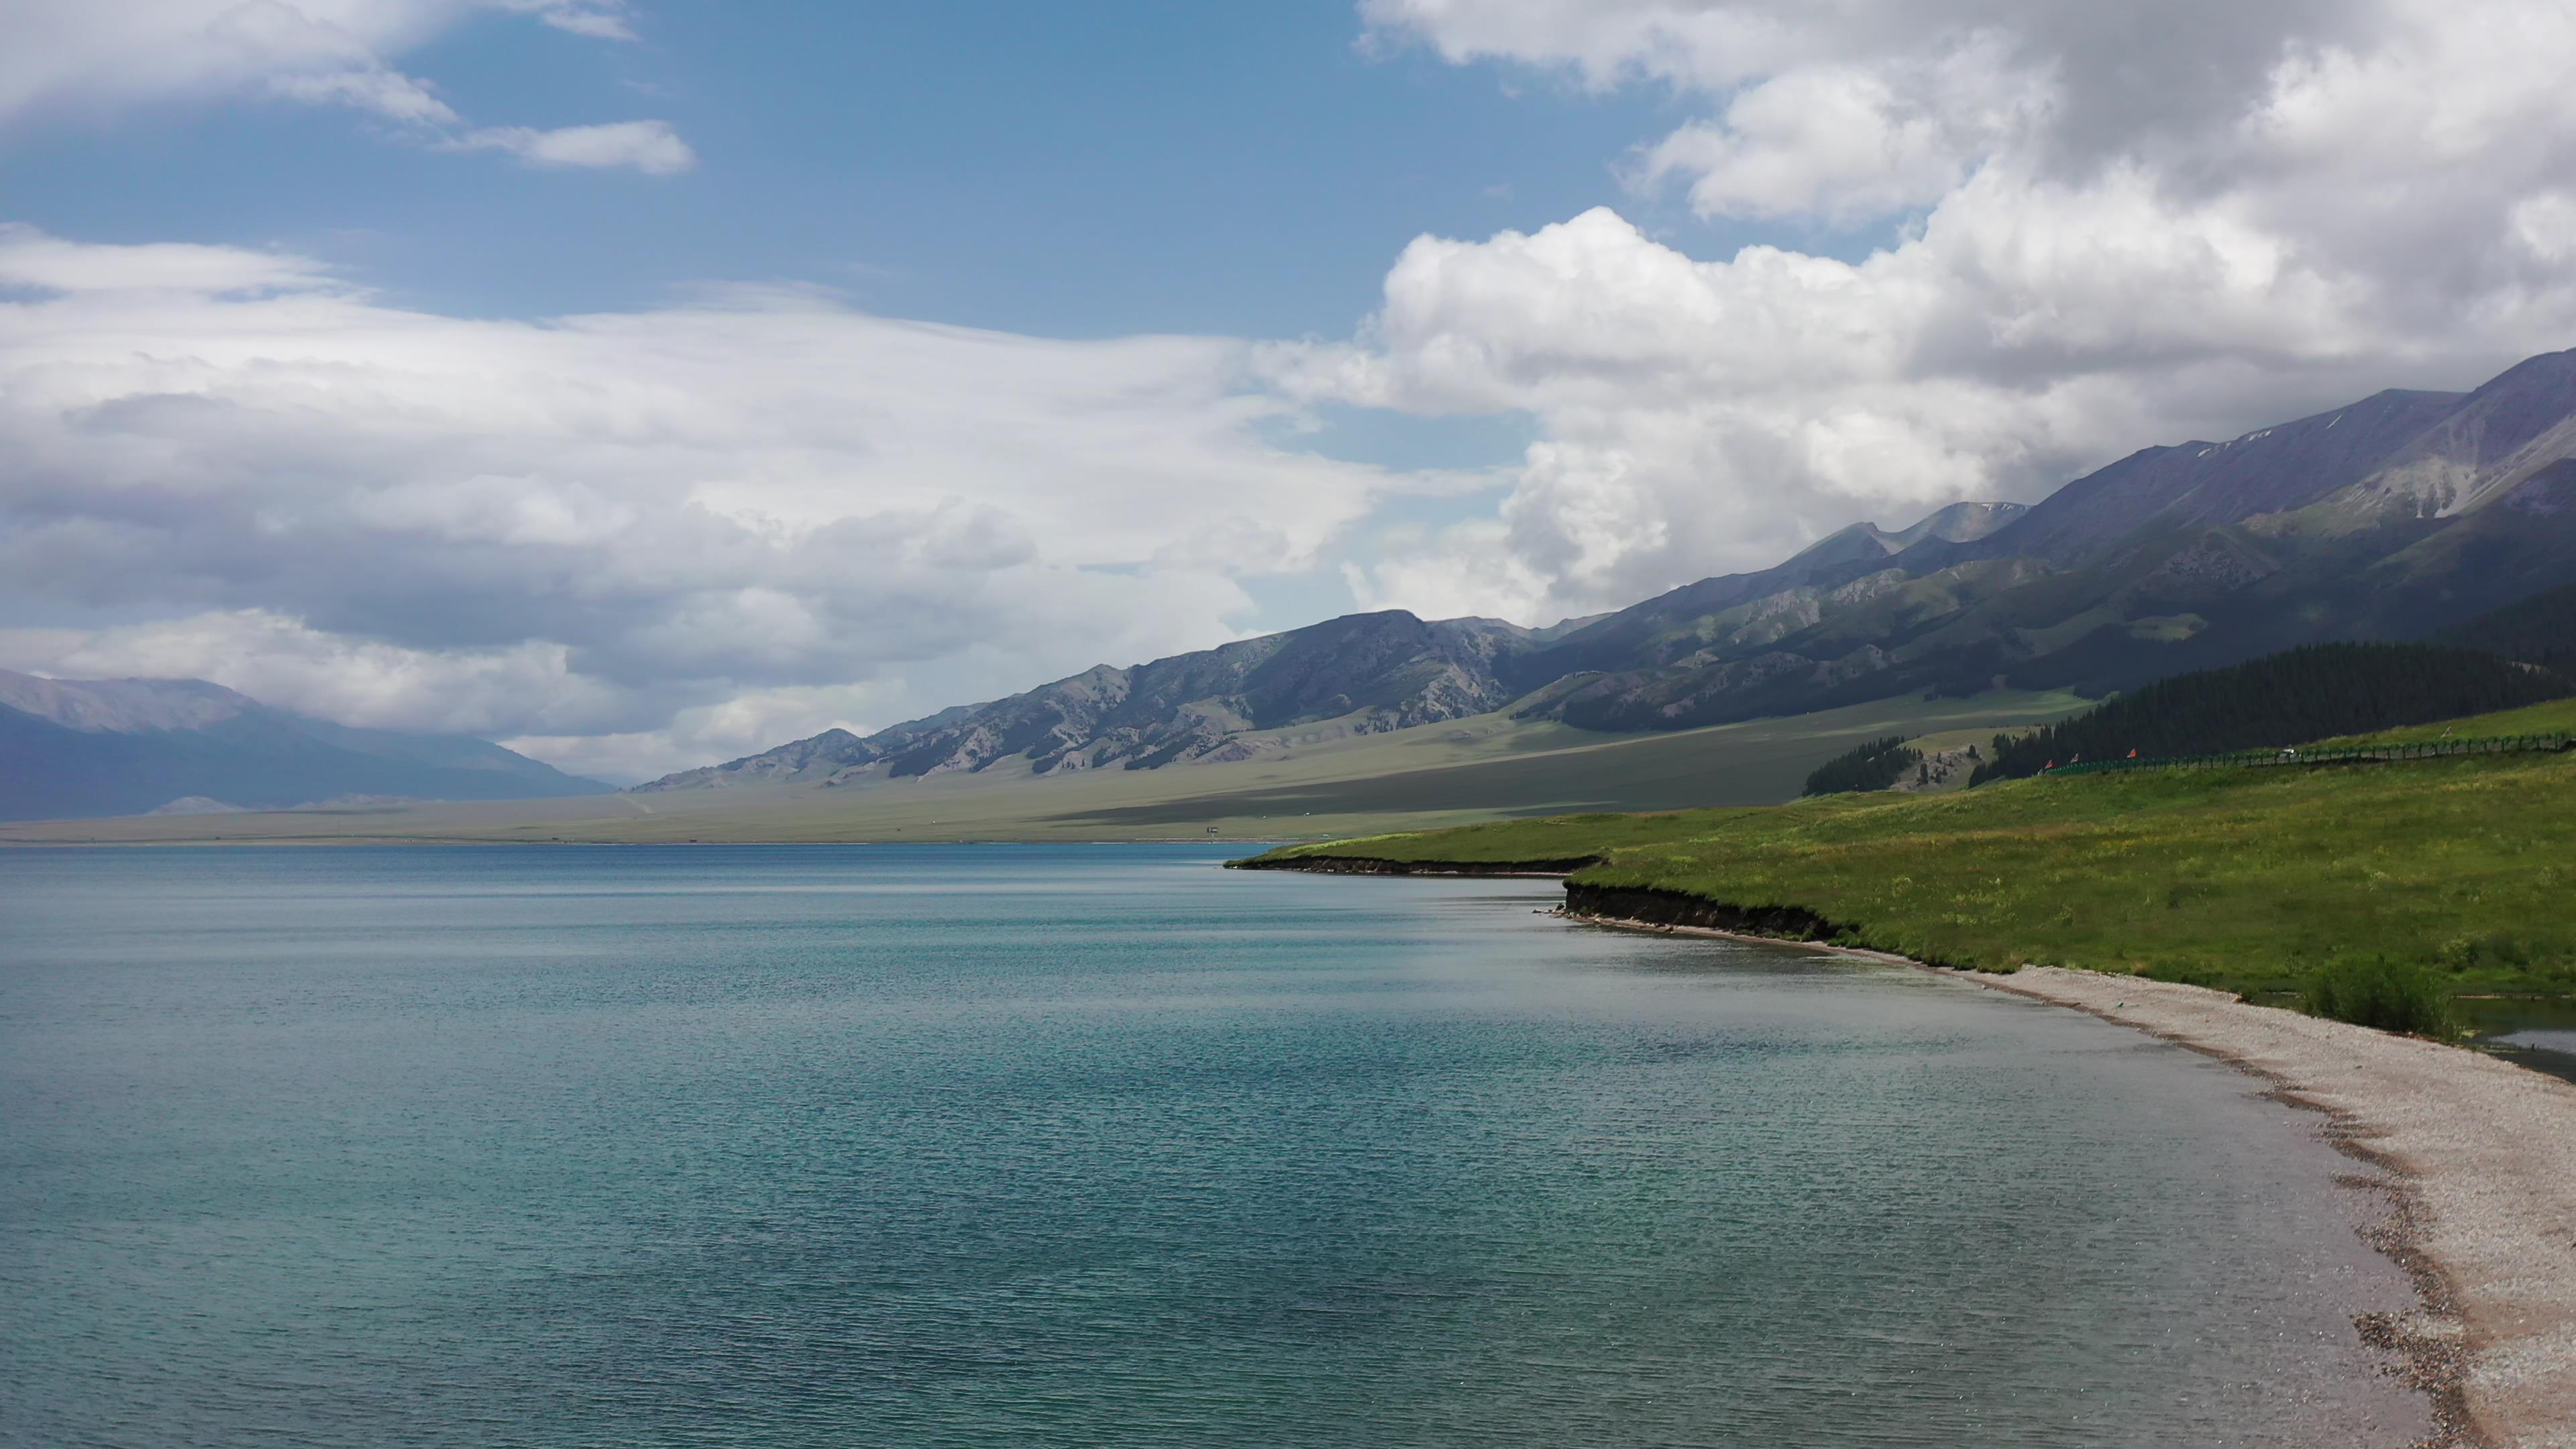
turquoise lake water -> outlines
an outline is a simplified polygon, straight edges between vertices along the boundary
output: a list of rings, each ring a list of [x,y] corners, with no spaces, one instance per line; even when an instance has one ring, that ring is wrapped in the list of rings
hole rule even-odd
[[[2405,1281],[2353,1233],[2377,1207],[2305,1117],[2226,1068],[2089,1018],[1918,973],[1770,948],[1616,935],[1546,918],[1553,882],[1348,879],[1218,871],[1216,847],[1076,846],[0,851],[0,1443],[15,1445],[1418,1446],[2394,1444],[2422,1431],[2421,1405],[2373,1372],[2350,1316],[2411,1303]]]

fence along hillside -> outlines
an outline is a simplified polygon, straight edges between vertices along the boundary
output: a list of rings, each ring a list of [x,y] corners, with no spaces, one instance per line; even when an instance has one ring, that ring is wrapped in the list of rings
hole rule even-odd
[[[2165,757],[2128,757],[2057,765],[2041,771],[2050,778],[2124,770],[2312,766],[2396,761],[2474,755],[2576,750],[2576,734],[2552,733],[2424,741],[2379,745],[2243,751],[2212,755]]]

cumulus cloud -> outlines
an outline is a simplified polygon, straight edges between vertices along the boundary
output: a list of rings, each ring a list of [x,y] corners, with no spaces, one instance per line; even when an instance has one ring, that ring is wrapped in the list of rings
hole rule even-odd
[[[1687,177],[1690,203],[1702,216],[1819,216],[1841,224],[1930,204],[1958,185],[1973,164],[2052,107],[2051,89],[2037,77],[2015,70],[1991,35],[1974,37],[1929,61],[1905,56],[1878,66],[1834,62],[1798,68],[1735,92],[1720,119],[1688,123],[1645,151],[1634,175],[1645,188],[1677,176]]]
[[[1421,42],[1452,62],[1497,61],[1561,72],[1596,90],[1651,83],[1687,98],[1723,99],[1779,79],[1831,74],[1881,77],[1898,110],[1957,116],[1984,109],[1983,101],[1956,89],[1961,70],[1990,72],[1993,97],[2037,92],[2050,100],[2043,135],[2031,137],[2056,161],[2077,170],[2109,156],[2185,154],[2231,126],[2266,89],[2288,51],[2366,47],[2384,37],[2406,0],[2356,5],[2340,0],[2172,0],[2152,7],[2066,5],[2054,0],[1848,0],[1824,6],[1803,0],[1360,0],[1360,12],[1380,46]],[[2418,17],[2464,13],[2417,2]]]
[[[1896,524],[1958,497],[2030,498],[2140,445],[2243,430],[2391,385],[2467,386],[2525,354],[2576,344],[2576,122],[2562,79],[2576,56],[2576,13],[2550,0],[2191,3],[2148,9],[1991,0],[1805,5],[1783,0],[1364,0],[1379,44],[1420,43],[1453,61],[1543,68],[1595,89],[1648,84],[1707,109],[1628,163],[1635,185],[1683,184],[1703,215],[1793,219],[1871,238],[1829,256],[1761,244],[1705,260],[1607,210],[1480,240],[1418,238],[1395,262],[1378,313],[1354,342],[1276,347],[1263,360],[1290,392],[1418,412],[1529,413],[1542,430],[1497,521],[1428,535],[1362,573],[1367,598],[1467,600],[1533,617],[1609,606],[1722,569],[1756,567],[1860,517]]]
[[[1067,342],[869,317],[813,291],[738,290],[663,310],[518,322],[456,319],[388,307],[303,259],[219,248],[89,246],[18,227],[0,234],[0,604],[95,623],[0,639],[0,665],[57,672],[190,673],[348,722],[423,723],[539,740],[558,755],[645,772],[703,762],[702,746],[763,724],[881,724],[1107,661],[1123,663],[1224,641],[1250,606],[1241,578],[1323,568],[1331,544],[1390,491],[1452,485],[1284,450],[1267,440],[1299,424],[1297,404],[1258,383],[1244,343],[1188,336]]]
[[[650,120],[559,128],[472,127],[424,80],[399,70],[392,61],[481,12],[526,14],[556,29],[604,40],[632,40],[631,11],[621,0],[92,0],[81,4],[28,4],[0,7],[0,128],[19,128],[45,112],[108,114],[143,104],[249,98],[349,107],[390,123],[395,133],[448,149],[497,149],[546,167],[615,167],[663,176],[688,169],[695,157],[666,122]]]

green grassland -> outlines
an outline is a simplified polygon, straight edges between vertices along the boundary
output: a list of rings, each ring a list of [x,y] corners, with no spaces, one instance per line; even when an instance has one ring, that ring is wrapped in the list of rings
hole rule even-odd
[[[1497,713],[1393,732],[1355,733],[1320,724],[1244,736],[1265,753],[1245,762],[1033,775],[1021,759],[978,773],[864,780],[852,785],[780,784],[535,801],[417,805],[0,825],[0,843],[725,842],[791,842],[1204,839],[1284,840],[1442,826],[1579,811],[1630,811],[1766,803],[1792,799],[1810,769],[1861,740],[1892,734],[1990,739],[1993,731],[2063,717],[2088,703],[2068,693],[1996,692],[1965,699],[1893,699],[1801,716],[1663,733],[1607,734]]]
[[[1287,848],[1274,855],[1327,854],[1416,862],[1600,859],[1575,881],[1681,891],[1744,908],[1790,907],[1824,917],[1841,943],[1991,971],[2038,963],[2130,972],[2251,993],[2294,990],[2328,962],[2387,959],[2431,969],[2454,994],[2576,992],[2576,754],[2519,754],[2346,767],[2157,771],[2007,782],[1942,795],[1842,795],[1771,807],[1517,821]],[[2539,710],[2454,722],[2461,737],[2539,731]]]

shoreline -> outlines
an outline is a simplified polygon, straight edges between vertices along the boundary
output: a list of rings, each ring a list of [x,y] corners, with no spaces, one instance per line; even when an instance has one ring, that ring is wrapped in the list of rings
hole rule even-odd
[[[1886,953],[1703,926],[1589,914],[1560,908],[1561,919],[1611,929],[1788,946],[1898,965],[2080,1011],[2220,1060],[2268,1083],[2277,1100],[2322,1113],[2331,1145],[2380,1172],[2361,1183],[2387,1193],[2394,1211],[2364,1236],[2416,1280],[2420,1307],[2404,1315],[2361,1315],[2354,1326],[2367,1344],[2400,1355],[2408,1382],[2428,1395],[2436,1429],[2430,1445],[2576,1449],[2576,1085],[2470,1050],[2244,1002],[2208,988],[2056,967],[2025,967],[2009,976],[1967,971]]]

